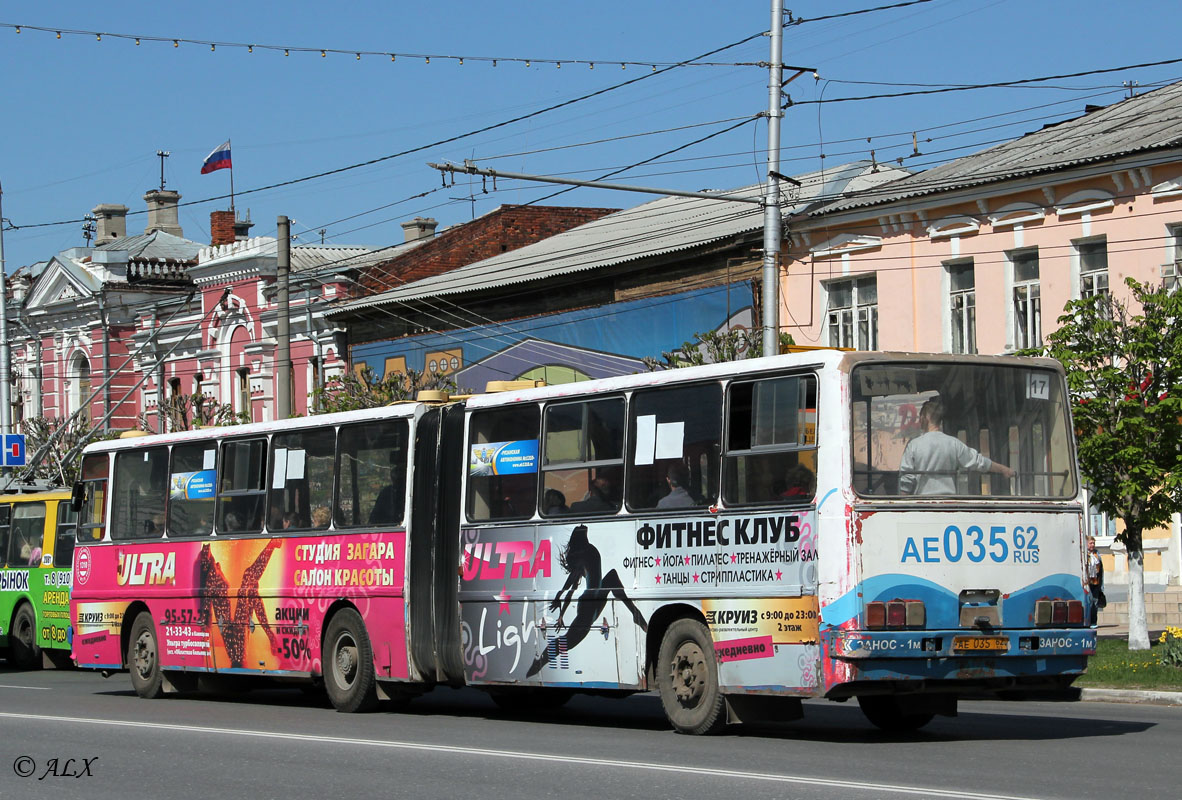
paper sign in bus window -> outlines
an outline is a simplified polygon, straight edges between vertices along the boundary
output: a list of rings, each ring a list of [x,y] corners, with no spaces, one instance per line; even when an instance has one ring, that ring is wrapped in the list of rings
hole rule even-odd
[[[656,459],[680,459],[683,455],[684,421],[661,423],[657,425],[655,455]]]
[[[211,470],[215,468],[216,464],[216,450],[211,449],[209,450],[205,450],[203,454],[203,468],[207,470]]]
[[[287,459],[288,451],[284,448],[278,448],[274,451],[273,460],[273,470],[272,489],[283,489],[286,481]]]
[[[470,445],[469,470],[470,476],[485,476],[536,473],[538,458],[538,439],[506,442],[493,442]]]
[[[650,465],[654,463],[654,457],[656,438],[656,415],[637,416],[636,425],[636,442],[634,464],[639,465]]]
[[[306,451],[301,449],[292,449],[288,451],[286,475],[288,480],[299,480],[304,478],[305,474]]]

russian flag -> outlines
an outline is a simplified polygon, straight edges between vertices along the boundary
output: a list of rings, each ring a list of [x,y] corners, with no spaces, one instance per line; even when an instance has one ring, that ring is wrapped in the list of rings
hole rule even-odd
[[[225,168],[232,168],[230,141],[228,140],[220,145],[211,152],[204,161],[201,170],[201,174],[207,174],[213,171]]]

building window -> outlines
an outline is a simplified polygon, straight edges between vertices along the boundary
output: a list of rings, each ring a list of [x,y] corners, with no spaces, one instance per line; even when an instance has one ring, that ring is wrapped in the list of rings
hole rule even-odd
[[[965,262],[954,263],[946,265],[949,274],[950,300],[951,352],[956,353],[977,354],[976,332],[975,285],[974,263],[971,259]]]
[[[1076,246],[1079,258],[1080,272],[1080,298],[1088,298],[1100,294],[1108,295],[1108,269],[1106,240],[1101,240],[1078,243]]]
[[[1169,249],[1168,260],[1162,266],[1161,272],[1164,286],[1169,291],[1176,290],[1182,280],[1182,226],[1168,228]]]
[[[829,312],[827,321],[830,346],[850,348],[860,350],[875,350],[878,346],[878,319],[876,275],[861,278],[837,281],[828,284]]]
[[[251,402],[249,376],[249,368],[242,368],[237,371],[237,406],[236,411],[240,413],[251,414]]]
[[[175,377],[168,380],[170,396],[177,397],[182,394],[181,379]]]
[[[92,392],[91,371],[88,360],[81,353],[74,359],[71,372],[75,382],[76,389],[73,393],[72,411],[78,413],[79,422],[90,423],[90,409],[89,402]]]
[[[194,377],[193,393],[196,395],[202,394],[202,384],[204,380],[204,376],[201,372],[197,372]]]
[[[1013,269],[1014,335],[1014,346],[1018,349],[1042,346],[1040,292],[1038,250],[1030,250],[1010,254]]]

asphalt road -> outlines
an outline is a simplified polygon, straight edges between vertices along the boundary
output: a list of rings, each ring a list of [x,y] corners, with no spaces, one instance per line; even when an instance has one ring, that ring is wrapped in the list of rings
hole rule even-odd
[[[1178,746],[1182,739],[1182,708],[1094,703],[962,702],[958,718],[939,718],[920,733],[903,737],[883,735],[866,722],[854,703],[806,702],[805,719],[772,726],[734,728],[722,736],[699,738],[676,735],[667,728],[655,696],[622,699],[577,698],[560,711],[525,718],[504,715],[479,691],[440,689],[414,701],[408,710],[346,716],[292,688],[142,701],[131,692],[126,674],[107,679],[88,671],[12,672],[0,666],[0,798],[161,798],[249,797],[253,800],[304,798],[600,798],[878,798],[883,797],[1132,798],[1178,798]]]

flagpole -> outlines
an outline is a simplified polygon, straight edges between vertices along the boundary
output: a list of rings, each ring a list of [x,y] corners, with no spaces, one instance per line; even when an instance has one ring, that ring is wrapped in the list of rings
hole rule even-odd
[[[235,211],[234,200],[233,168],[232,163],[232,145],[231,140],[228,139],[228,145],[230,145],[231,160],[230,169],[231,202],[231,211]]]

